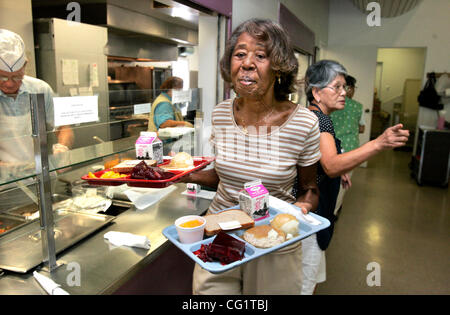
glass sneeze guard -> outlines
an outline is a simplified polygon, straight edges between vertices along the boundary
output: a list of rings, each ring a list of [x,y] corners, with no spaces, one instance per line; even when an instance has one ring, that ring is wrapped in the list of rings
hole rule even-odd
[[[73,243],[65,242],[65,234],[78,241],[87,234],[82,230],[74,237],[73,231],[66,233],[73,224],[69,212],[54,209],[54,194],[67,194],[70,198],[70,184],[90,171],[116,163],[124,159],[135,159],[135,143],[141,131],[147,131],[149,115],[155,98],[164,91],[146,90],[98,92],[97,103],[90,98],[84,110],[77,111],[77,101],[84,101],[84,97],[62,97],[63,102],[69,99],[71,106],[61,109],[53,106],[60,106],[61,100],[44,101],[42,117],[46,117],[47,123],[39,125],[44,129],[46,140],[45,148],[48,154],[47,163],[38,160],[44,150],[42,141],[33,136],[31,108],[22,121],[30,121],[30,126],[19,132],[9,134],[1,133],[0,146],[0,268],[21,272],[26,272],[34,266],[8,261],[3,263],[7,256],[30,260],[31,255],[24,252],[17,253],[18,249],[14,242],[34,240],[34,244],[28,244],[27,251],[38,248],[40,253],[35,253],[34,257],[35,263],[50,262],[49,269],[55,268],[57,264],[53,256]],[[193,155],[198,152],[198,131],[202,128],[196,124],[195,128],[164,128],[159,131],[164,144],[165,153],[183,151]],[[193,123],[201,121],[195,118],[201,116],[200,89],[191,89],[174,94],[172,105],[181,112],[184,120]],[[66,125],[74,135],[68,151],[55,152],[55,145],[59,143],[60,127],[55,122],[61,121],[61,117],[67,120],[67,115],[74,115],[67,121],[75,123]],[[97,225],[109,223],[113,219],[97,216],[87,218],[92,221],[91,230],[95,230]],[[24,213],[33,212],[44,207],[51,209],[36,217],[21,217]],[[36,171],[36,163],[44,165],[44,172]],[[6,219],[15,219],[20,221],[18,225],[12,223]],[[35,100],[39,100],[39,95],[34,95]],[[16,269],[12,264],[21,265]],[[5,230],[1,223],[7,224]],[[43,173],[49,174],[43,179]],[[88,118],[83,122],[83,115]]]

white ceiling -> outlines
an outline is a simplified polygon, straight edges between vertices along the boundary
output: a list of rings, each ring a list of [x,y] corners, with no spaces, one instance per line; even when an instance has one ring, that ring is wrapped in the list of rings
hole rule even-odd
[[[381,17],[386,18],[394,17],[399,16],[409,11],[418,5],[422,0],[375,0],[377,1],[371,0],[350,0],[358,9],[367,14],[367,7],[368,3],[373,2],[377,2],[380,4],[381,12]]]

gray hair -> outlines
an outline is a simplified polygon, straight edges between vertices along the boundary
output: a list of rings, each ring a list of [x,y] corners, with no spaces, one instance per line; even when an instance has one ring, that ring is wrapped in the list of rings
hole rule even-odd
[[[310,102],[314,100],[312,89],[315,87],[319,89],[322,89],[329,85],[338,75],[343,75],[344,77],[347,75],[347,71],[344,66],[337,62],[332,60],[322,60],[309,66],[306,72],[305,77],[305,92],[307,96],[308,101]]]

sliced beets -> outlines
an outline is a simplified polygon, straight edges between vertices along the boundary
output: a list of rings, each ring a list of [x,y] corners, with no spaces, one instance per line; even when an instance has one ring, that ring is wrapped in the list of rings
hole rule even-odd
[[[194,252],[202,261],[206,262],[219,261],[223,265],[224,265],[240,260],[244,258],[245,248],[245,243],[236,239],[233,237],[222,231],[221,230],[212,243],[208,244],[202,244],[200,249]]]
[[[144,161],[143,161],[138,164],[134,166],[131,174],[131,178],[134,179],[156,180],[163,180],[168,179],[176,175],[174,174],[169,172],[165,172],[165,171],[158,167],[151,167],[147,165]]]

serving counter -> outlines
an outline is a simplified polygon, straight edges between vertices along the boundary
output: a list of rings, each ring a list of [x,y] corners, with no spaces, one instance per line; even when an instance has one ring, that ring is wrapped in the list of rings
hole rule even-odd
[[[109,110],[102,101],[114,97],[114,91],[97,90],[92,96],[63,96],[51,98],[43,94],[30,94],[29,125],[24,115],[24,130],[5,133],[3,125],[0,152],[0,294],[46,294],[32,275],[35,270],[51,278],[70,294],[156,293],[165,294],[189,293],[193,263],[164,237],[161,232],[179,217],[188,214],[201,214],[208,208],[210,200],[193,198],[181,194],[186,188],[184,184],[173,185],[176,189],[155,204],[144,209],[137,209],[129,203],[130,209],[116,213],[108,209],[105,214],[98,215],[83,202],[75,202],[80,179],[84,175],[104,169],[108,169],[122,161],[136,158],[135,144],[141,130],[134,128],[130,134],[113,135],[112,126],[118,120],[105,114]],[[165,154],[181,152],[202,156],[198,141],[203,138],[201,117],[189,133],[163,140]],[[110,230],[148,236],[151,246],[149,250],[124,247],[114,247],[103,235]],[[153,100],[152,96],[162,92],[155,90],[129,92],[134,95],[147,96],[137,102],[133,97],[127,105],[133,114],[148,116]],[[201,111],[200,102],[189,96],[196,91],[189,90],[186,97],[179,97],[172,100],[180,109]],[[74,205],[56,209],[58,202],[63,202],[70,197]],[[100,191],[89,188],[89,197],[100,197],[107,199]],[[66,139],[60,139],[60,130],[65,130]],[[161,270],[171,267],[174,272],[166,272]],[[124,118],[121,122],[130,124],[131,120]],[[82,198],[87,199],[87,190]]]
[[[52,279],[70,294],[189,294],[193,266],[193,262],[166,239],[162,234],[162,230],[173,223],[176,218],[189,214],[203,214],[209,206],[211,200],[193,197],[180,194],[187,189],[185,184],[176,184],[173,191],[155,204],[142,210],[137,210],[134,206],[119,215],[109,224],[59,254],[57,260],[64,263],[51,273],[41,270],[41,265],[36,268],[40,273]],[[4,271],[0,278],[0,294],[46,294],[34,278],[31,271],[25,274]],[[107,231],[114,231],[127,232],[148,237],[151,245],[149,250],[125,246],[117,247],[110,244],[103,236]]]

